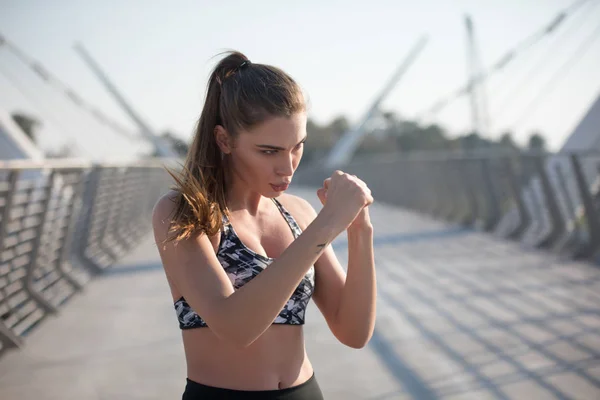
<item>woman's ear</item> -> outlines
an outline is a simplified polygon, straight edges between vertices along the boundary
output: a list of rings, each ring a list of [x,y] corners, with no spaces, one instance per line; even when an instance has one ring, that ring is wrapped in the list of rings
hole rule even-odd
[[[232,147],[232,138],[224,127],[218,124],[215,128],[214,133],[216,142],[219,147],[221,152],[225,154],[230,154]]]

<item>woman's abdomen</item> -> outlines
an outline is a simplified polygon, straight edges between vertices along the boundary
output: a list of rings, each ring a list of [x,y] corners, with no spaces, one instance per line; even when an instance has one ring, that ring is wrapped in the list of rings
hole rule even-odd
[[[306,355],[302,326],[284,325],[274,324],[252,344],[246,348],[237,348],[228,344],[214,335],[208,328],[189,329],[183,331],[183,337],[187,363],[188,378],[196,382],[212,386],[241,390],[268,390],[279,389],[298,385],[309,379],[313,373],[313,369]]]

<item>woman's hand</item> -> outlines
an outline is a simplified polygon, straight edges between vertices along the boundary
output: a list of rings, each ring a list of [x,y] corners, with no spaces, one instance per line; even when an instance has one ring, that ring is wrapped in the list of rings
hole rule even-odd
[[[330,187],[332,187],[333,180],[335,180],[336,188],[339,187],[342,181],[346,186],[351,186],[358,190],[357,196],[361,197],[363,199],[363,203],[362,207],[347,228],[348,231],[355,231],[367,228],[371,230],[372,226],[368,210],[368,206],[374,201],[370,190],[364,182],[354,175],[347,174],[337,170],[330,178],[325,179],[321,188],[317,190],[317,195],[323,206],[327,204]]]

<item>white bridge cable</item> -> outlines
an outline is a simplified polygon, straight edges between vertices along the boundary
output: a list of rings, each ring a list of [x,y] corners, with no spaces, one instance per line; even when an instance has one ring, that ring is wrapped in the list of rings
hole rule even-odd
[[[40,129],[42,136],[46,137],[46,129],[53,131],[55,136],[61,133],[71,136],[79,134],[73,130],[73,127],[66,124],[58,117],[61,113],[58,113],[49,107],[53,108],[57,105],[49,101],[43,101],[40,91],[28,87],[25,83],[26,80],[20,78],[9,68],[7,63],[0,59],[0,85],[4,87],[1,92],[3,93],[2,99],[4,100],[3,108],[8,111],[27,112],[30,116],[41,123]],[[16,97],[12,97],[13,102],[8,102],[8,96],[11,92],[15,94],[23,100],[22,104],[27,104],[30,109],[28,110],[24,107],[15,105]],[[76,150],[84,152],[88,155],[92,154],[89,150],[78,144],[70,143],[71,146],[76,146]],[[39,136],[36,140],[43,140]]]
[[[494,102],[498,104],[493,110],[494,119],[497,121],[501,119],[511,107],[515,100],[514,96],[518,93],[522,94],[525,88],[530,87],[532,82],[541,76],[540,72],[546,67],[549,60],[556,56],[556,48],[563,48],[568,40],[578,35],[582,29],[586,27],[586,23],[600,17],[600,15],[594,13],[597,9],[599,2],[588,3],[589,7],[581,10],[578,19],[573,19],[568,27],[557,35],[554,40],[545,47],[540,57],[537,57],[534,62],[529,63],[520,70],[526,72],[514,78],[514,84],[504,84],[500,90],[494,92],[494,97],[499,98]]]
[[[86,100],[41,64],[28,55],[17,46],[0,35],[0,50],[5,50],[14,56],[44,84],[62,95],[75,110],[86,113],[102,126],[106,127],[122,137],[135,141],[142,139],[140,135],[125,128],[108,116],[97,107]]]
[[[470,85],[476,85],[503,70],[509,65],[528,51],[532,47],[554,33],[564,22],[568,18],[587,2],[599,0],[580,0],[573,3],[555,16],[550,22],[518,43],[501,56],[492,66],[478,76],[467,82],[461,87],[449,94],[440,98],[429,107],[416,115],[416,120],[424,120],[425,118],[439,113],[451,103],[468,94]]]
[[[517,118],[509,125],[511,130],[517,128],[533,115],[537,108],[549,95],[565,77],[569,72],[581,59],[600,38],[600,22],[591,34],[588,35],[580,44],[572,55],[564,61],[557,71],[546,81],[541,90],[538,91],[536,96],[525,106]]]

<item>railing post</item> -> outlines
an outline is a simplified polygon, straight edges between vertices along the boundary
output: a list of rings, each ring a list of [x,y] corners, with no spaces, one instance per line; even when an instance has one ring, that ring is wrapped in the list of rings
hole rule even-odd
[[[20,174],[20,170],[9,170],[8,175],[8,182],[9,188],[3,210],[2,215],[2,219],[0,222],[0,256],[4,248],[4,242],[7,232],[7,224],[12,206],[17,182]],[[2,341],[3,347],[2,351],[6,348],[21,347],[23,343],[23,340],[5,325],[4,321],[6,317],[4,314],[0,314],[0,340]]]
[[[575,153],[570,155],[573,170],[580,193],[581,198],[585,213],[585,219],[587,223],[589,235],[588,245],[576,256],[583,257],[588,257],[597,252],[600,245],[600,222],[594,206],[592,197],[590,193],[579,161]]]
[[[445,162],[441,160],[432,161],[433,171],[433,177],[432,181],[434,186],[435,200],[432,212],[434,216],[443,219],[447,219],[448,209],[448,197],[447,193],[448,187],[448,180],[444,176],[445,169],[444,168]]]
[[[423,199],[423,203],[425,207],[423,211],[431,216],[433,214],[435,209],[438,202],[436,189],[435,185],[436,183],[434,174],[435,170],[430,162],[423,164],[423,166],[426,176],[425,182],[426,194],[425,199]]]
[[[145,205],[138,202],[137,207],[135,207],[134,200],[144,191],[138,185],[140,174],[140,168],[130,168],[125,171],[124,181],[120,188],[123,192],[123,200],[118,215],[119,223],[118,236],[124,243],[126,248],[128,249],[134,246],[137,242],[136,231],[134,226],[136,221],[136,212],[141,212],[145,207]]]
[[[510,183],[509,185],[519,213],[519,218],[520,220],[518,226],[513,231],[509,233],[508,238],[515,240],[520,238],[531,222],[531,218],[528,211],[523,198],[523,191],[516,176],[513,166],[512,159],[510,156],[505,159],[505,169]]]
[[[417,179],[415,171],[416,160],[408,160],[406,164],[412,164],[408,166],[407,171],[409,171],[410,181],[412,186],[411,191],[411,200],[410,207],[414,210],[421,212],[423,203],[426,199],[425,190],[425,183],[421,180]]]
[[[545,248],[550,246],[564,233],[565,229],[564,223],[555,197],[552,188],[544,163],[546,156],[536,156],[535,161],[543,191],[550,218],[551,227],[551,231],[545,239],[538,243],[538,247]]]
[[[572,233],[556,247],[556,251],[561,251],[566,247],[576,247],[580,245],[581,237],[581,231],[576,222],[576,218],[575,205],[569,192],[565,175],[562,167],[558,162],[555,166],[556,175],[559,188],[563,195],[567,217],[572,221]],[[564,229],[567,229],[566,225]]]
[[[471,185],[472,180],[470,179],[470,175],[467,166],[464,162],[468,160],[460,160],[459,168],[462,172],[462,181],[463,185],[466,190],[467,198],[469,203],[470,209],[466,218],[465,219],[465,223],[468,225],[474,225],[477,221],[479,217],[480,210],[477,201],[476,195]]]
[[[0,321],[0,340],[2,343],[2,349],[0,349],[0,353],[6,349],[13,348],[21,348],[23,345],[23,339],[15,334],[14,332],[7,327],[4,323]]]
[[[125,189],[127,193],[123,208],[121,221],[123,222],[121,232],[121,236],[127,243],[130,248],[134,246],[139,242],[141,229],[140,228],[143,224],[144,214],[148,203],[153,200],[149,198],[153,187],[156,183],[152,175],[147,167],[137,167],[128,169],[127,179],[125,185]],[[144,202],[135,201],[141,196],[144,196]],[[147,185],[140,185],[139,183],[145,181],[150,183]]]
[[[447,205],[445,209],[445,219],[452,222],[456,222],[461,219],[457,216],[460,212],[460,203],[458,199],[460,196],[459,192],[456,187],[455,167],[453,159],[449,159],[445,162],[444,171],[444,179]]]
[[[446,186],[446,193],[448,205],[446,209],[445,218],[451,222],[455,222],[460,219],[460,203],[459,198],[460,196],[455,184],[455,169],[454,160],[450,159],[446,161],[445,172],[445,179],[444,179]]]
[[[490,159],[482,158],[481,163],[484,186],[488,205],[485,219],[484,224],[484,229],[487,231],[491,230],[498,222],[500,218],[500,210],[498,202],[494,188],[492,184],[492,177],[490,173],[489,166]]]
[[[61,248],[61,252],[58,261],[59,270],[64,278],[78,291],[83,290],[83,285],[73,276],[64,270],[64,266],[70,263],[71,245],[72,240],[75,229],[75,223],[76,219],[74,215],[75,211],[75,205],[76,201],[81,199],[82,194],[84,187],[84,183],[82,177],[84,173],[80,170],[76,172],[79,182],[75,185],[65,186],[61,189],[64,191],[66,187],[69,187],[73,190],[66,209],[66,227]]]
[[[128,168],[124,167],[116,170],[116,175],[112,183],[111,198],[107,218],[109,222],[107,225],[103,235],[105,239],[109,239],[108,243],[104,243],[105,248],[115,261],[128,249],[129,244],[121,234],[121,230],[124,223],[121,213],[126,206],[126,196],[127,192],[126,181]]]
[[[106,211],[98,235],[98,246],[110,260],[110,264],[114,263],[118,258],[118,250],[110,240],[115,238],[112,234],[115,222],[114,213],[114,204],[118,204],[118,199],[120,198],[120,194],[118,192],[108,198],[105,202]],[[110,180],[106,187],[102,187],[108,192],[112,193],[116,185],[118,190],[119,173],[117,167],[112,167],[108,169],[104,169],[105,173],[111,172]],[[96,197],[99,198],[100,194],[96,190]],[[103,193],[102,196],[106,196]]]
[[[34,300],[46,313],[54,314],[58,311],[54,306],[43,297],[43,295],[34,288],[33,279],[33,272],[38,266],[41,243],[44,228],[46,223],[49,205],[55,182],[56,171],[51,169],[44,192],[44,198],[42,207],[42,211],[40,215],[40,221],[36,229],[35,237],[32,244],[31,260],[26,269],[26,274],[24,278],[25,282],[25,288],[27,292]]]
[[[2,219],[0,222],[0,251],[4,250],[4,242],[7,232],[7,221],[9,220],[10,212],[16,190],[16,185],[20,174],[20,170],[10,170],[8,173],[8,177],[9,191],[8,189],[6,200],[3,208]]]
[[[97,196],[96,196],[100,178],[101,169],[98,165],[94,165],[90,171],[88,177],[87,184],[84,191],[82,200],[81,219],[78,224],[81,234],[74,244],[76,254],[80,262],[91,272],[96,274],[101,273],[103,269],[91,259],[87,256],[86,251],[89,244],[90,235]]]
[[[461,160],[455,158],[452,162],[451,170],[454,183],[453,191],[455,194],[455,202],[453,219],[461,225],[470,225],[470,218],[468,190],[461,177],[462,173],[461,166]]]
[[[533,226],[536,228],[536,233],[541,234],[540,232],[543,232],[544,225],[544,221],[543,204],[535,185],[535,180],[531,179],[531,186],[527,190],[530,196],[531,205],[532,205],[531,209]],[[536,239],[540,236],[538,235]]]

